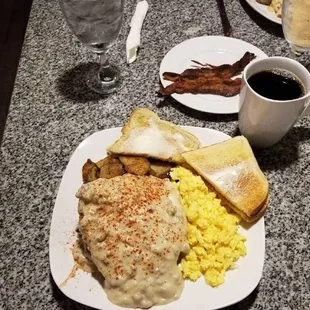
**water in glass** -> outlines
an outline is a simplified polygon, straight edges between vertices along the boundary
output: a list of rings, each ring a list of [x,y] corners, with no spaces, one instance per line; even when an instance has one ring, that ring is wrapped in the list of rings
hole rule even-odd
[[[115,42],[120,31],[123,16],[124,0],[59,0],[62,11],[71,30],[81,42],[91,50],[99,55],[100,63],[100,69],[95,76],[89,76],[88,84],[95,92],[106,94],[116,91],[120,87],[121,81],[119,70],[116,67],[109,64],[106,56],[106,52],[113,44]]]

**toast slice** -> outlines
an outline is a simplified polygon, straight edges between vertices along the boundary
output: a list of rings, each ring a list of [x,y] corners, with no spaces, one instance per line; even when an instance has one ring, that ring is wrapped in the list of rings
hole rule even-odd
[[[239,136],[234,138],[193,151],[186,152],[182,154],[185,162],[204,178],[206,182],[212,189],[216,191],[221,199],[247,222],[253,222],[263,215],[268,205],[269,199],[269,186],[266,178],[260,169],[252,150],[246,138],[242,136]]]
[[[162,120],[155,113],[148,109],[144,108],[133,110],[128,122],[122,129],[122,137],[106,150],[113,156],[126,155],[135,156],[139,156],[177,163],[181,163],[183,160],[181,153],[191,150],[195,150],[201,146],[200,141],[195,136],[178,126],[170,122]]]

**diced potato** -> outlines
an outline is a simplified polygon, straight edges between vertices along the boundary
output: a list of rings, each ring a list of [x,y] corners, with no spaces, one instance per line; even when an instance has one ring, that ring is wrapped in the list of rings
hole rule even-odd
[[[150,175],[152,175],[159,178],[165,178],[169,177],[167,175],[171,168],[172,168],[176,165],[175,164],[168,162],[161,161],[157,160],[150,160],[150,164],[151,166],[150,171]]]
[[[100,168],[99,178],[104,178],[109,179],[114,177],[123,175],[125,172],[124,168],[121,162],[116,158],[114,158],[109,156],[97,162],[97,166],[101,167]]]
[[[99,169],[96,164],[89,159],[88,159],[86,163],[83,166],[82,170],[82,174],[83,182],[85,183],[90,182],[96,180],[99,176]]]
[[[120,156],[119,159],[124,166],[125,166],[125,170],[129,173],[137,175],[147,175],[150,170],[150,163],[146,158],[142,157],[124,156]]]
[[[271,4],[271,0],[256,0],[258,3],[266,5],[270,5]]]

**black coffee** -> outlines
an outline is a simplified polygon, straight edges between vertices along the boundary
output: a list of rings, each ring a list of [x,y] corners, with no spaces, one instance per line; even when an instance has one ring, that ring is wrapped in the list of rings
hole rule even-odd
[[[252,89],[259,94],[264,97],[275,100],[289,100],[296,99],[302,97],[305,93],[305,88],[296,76],[292,73],[286,70],[280,69],[272,69],[270,70],[262,71],[255,74],[251,76],[248,80],[248,82]]]

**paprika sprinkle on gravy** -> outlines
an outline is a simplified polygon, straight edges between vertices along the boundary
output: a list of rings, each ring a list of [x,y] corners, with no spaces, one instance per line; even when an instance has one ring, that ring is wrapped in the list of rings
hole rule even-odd
[[[178,299],[183,289],[184,283],[181,272],[176,263],[181,252],[187,253],[189,249],[186,238],[186,231],[187,222],[178,192],[169,181],[149,176],[137,176],[128,174],[110,179],[98,179],[92,182],[82,185],[76,196],[80,199],[79,204],[79,211],[80,215],[79,228],[83,242],[90,254],[92,261],[105,278],[104,287],[108,297],[113,303],[123,307],[131,307],[148,308],[154,305],[165,304]]]

